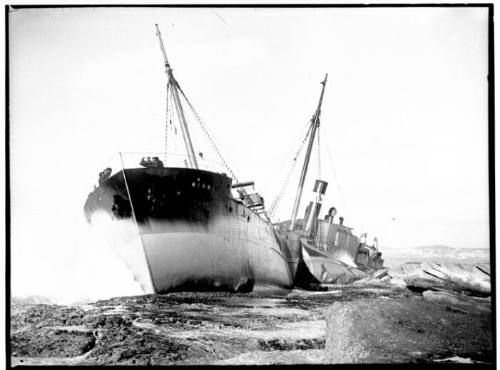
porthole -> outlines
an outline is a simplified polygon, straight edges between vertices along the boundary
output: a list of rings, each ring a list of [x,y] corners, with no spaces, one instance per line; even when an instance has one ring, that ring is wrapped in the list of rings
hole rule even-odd
[[[211,188],[211,187],[208,183],[207,185],[207,189],[210,190]]]
[[[181,195],[181,191],[177,191],[176,193],[177,195]]]
[[[204,190],[206,185],[204,183],[203,182],[202,187]]]

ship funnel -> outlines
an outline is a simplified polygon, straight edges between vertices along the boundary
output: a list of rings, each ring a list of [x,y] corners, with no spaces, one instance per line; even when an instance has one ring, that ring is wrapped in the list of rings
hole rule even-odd
[[[325,194],[328,183],[328,182],[321,180],[316,180],[315,183],[313,191],[319,195],[323,195]]]
[[[329,223],[332,224],[335,216],[337,212],[336,208],[335,207],[331,207],[328,212],[329,213],[325,216],[325,220]]]
[[[315,200],[310,203],[306,212],[305,218],[306,224],[304,231],[304,235],[307,237],[312,237],[315,235],[317,226],[317,220],[321,207],[322,195],[325,194],[328,183],[322,180],[316,180],[314,186],[313,191],[316,195]]]

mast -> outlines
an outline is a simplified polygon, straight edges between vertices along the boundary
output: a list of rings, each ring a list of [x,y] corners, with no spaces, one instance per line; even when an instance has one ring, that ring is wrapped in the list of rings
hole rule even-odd
[[[182,106],[180,100],[178,90],[178,84],[173,75],[172,69],[170,66],[164,46],[158,24],[155,24],[160,45],[164,60],[165,70],[167,77],[167,83],[170,87],[174,103],[181,125],[180,125],[183,138],[188,156],[189,164],[192,168],[198,169],[198,165],[194,151],[193,146]]]
[[[304,184],[307,172],[311,154],[316,132],[318,128],[320,123],[319,119],[323,97],[328,75],[327,73],[324,80],[320,83],[323,85],[319,101],[318,106],[311,120],[311,124],[310,135],[307,149],[301,174],[293,209],[291,222],[289,230],[291,231],[295,228],[296,220],[297,215],[300,204]]]

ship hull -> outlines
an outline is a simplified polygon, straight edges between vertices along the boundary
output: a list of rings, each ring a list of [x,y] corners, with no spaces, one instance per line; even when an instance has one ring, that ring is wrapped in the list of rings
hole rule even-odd
[[[358,238],[351,233],[349,229],[337,224],[327,223],[319,220],[320,227],[319,232],[315,239],[304,237],[301,228],[303,221],[299,219],[298,230],[288,231],[289,221],[277,225],[277,232],[286,254],[290,271],[294,279],[294,285],[307,288],[317,284],[347,284],[360,279],[366,278],[370,272],[383,268],[383,261],[378,253],[374,253],[371,248],[360,242]]]
[[[89,196],[85,205],[85,213],[87,220],[104,234],[109,243],[130,269],[145,293],[163,293],[172,291],[207,290],[240,291],[245,292],[261,288],[291,288],[293,284],[287,263],[271,225],[239,201],[232,198],[230,191],[230,179],[224,175],[199,170],[175,168],[139,168],[119,172],[102,183]]]
[[[303,243],[302,248],[302,254],[304,262],[310,272],[320,283],[341,284],[347,284],[360,279],[367,277],[368,274],[357,268],[349,265],[336,258],[333,258],[313,248],[307,246]]]
[[[281,233],[280,239],[286,247],[288,264],[296,286],[303,287],[307,289],[316,284],[330,283],[331,284],[343,284],[350,283],[356,280],[364,278],[368,275],[353,264],[349,265],[340,259],[333,257],[326,252],[321,251],[295,231],[286,231]]]

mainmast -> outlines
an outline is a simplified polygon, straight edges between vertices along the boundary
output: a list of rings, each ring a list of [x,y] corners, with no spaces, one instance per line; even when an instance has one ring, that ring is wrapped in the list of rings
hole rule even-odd
[[[192,168],[198,169],[198,165],[192,143],[190,135],[182,106],[180,102],[178,90],[179,86],[173,75],[172,69],[169,64],[164,46],[158,24],[156,24],[157,35],[159,39],[160,45],[164,60],[165,70],[167,77],[167,84],[169,85],[172,95],[174,103],[181,125],[180,125],[183,138],[188,156],[189,164]]]
[[[323,85],[319,101],[318,106],[311,120],[311,124],[310,135],[307,150],[305,157],[295,201],[292,216],[291,222],[289,230],[291,231],[295,228],[296,220],[297,215],[300,204],[304,184],[307,172],[311,154],[316,132],[319,126],[320,122],[319,118],[321,109],[322,102],[328,74],[326,74],[324,81],[320,82]]]

